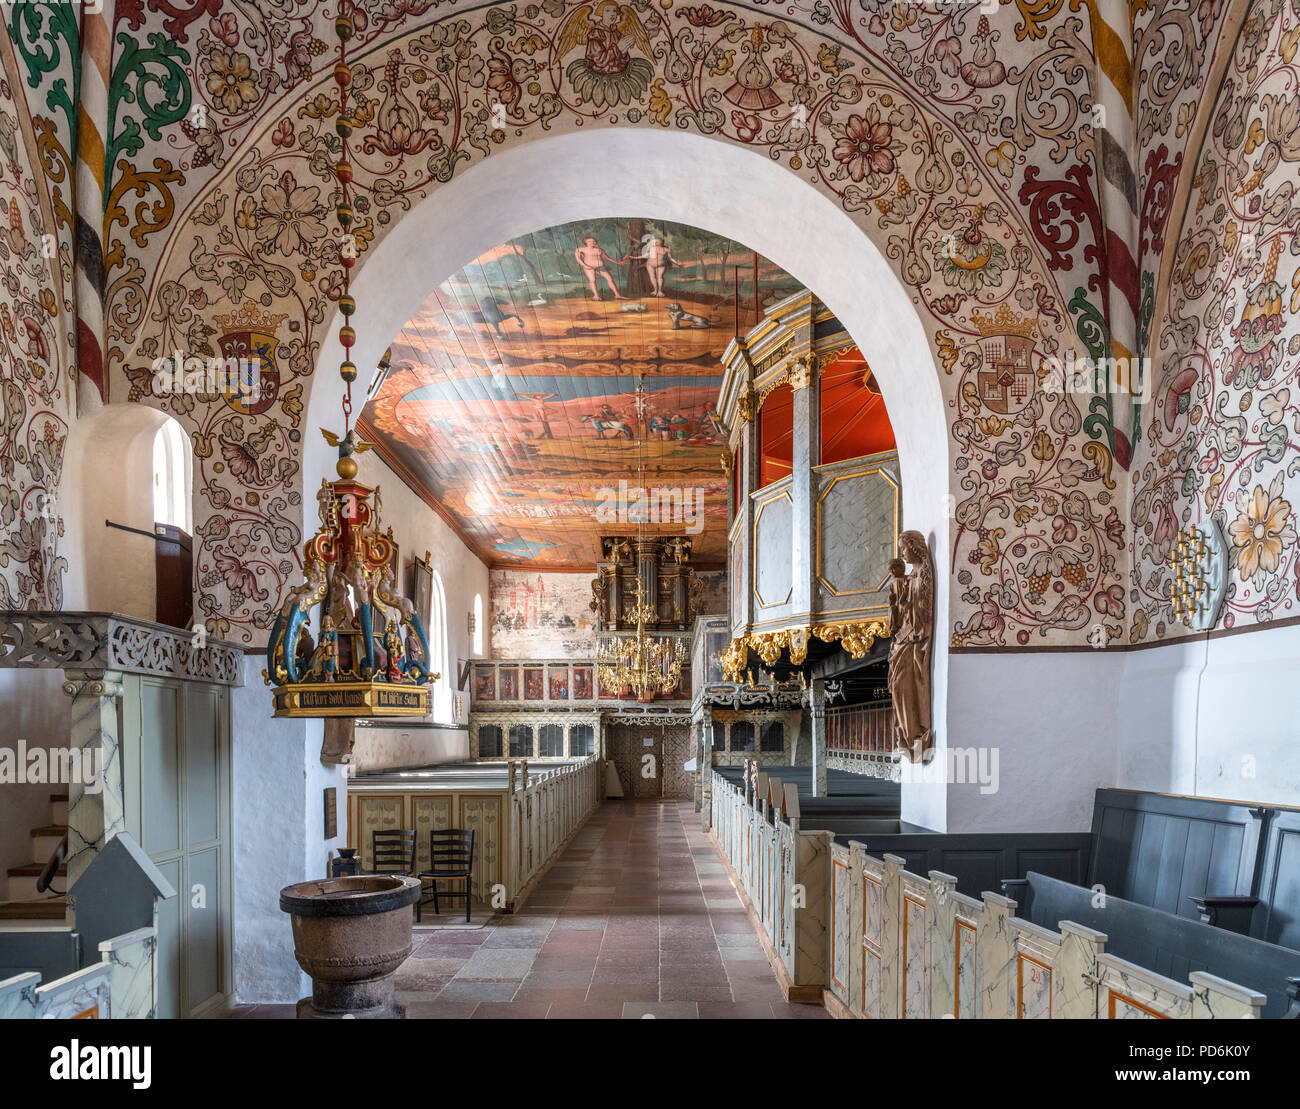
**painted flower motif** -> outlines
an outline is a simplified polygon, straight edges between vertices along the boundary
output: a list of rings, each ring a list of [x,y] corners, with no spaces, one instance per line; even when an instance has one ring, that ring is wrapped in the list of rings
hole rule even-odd
[[[761,129],[761,119],[754,113],[744,113],[734,109],[731,114],[731,118],[733,125],[736,129],[738,137],[745,142],[750,142],[758,135]]]
[[[272,141],[273,145],[286,148],[290,147],[293,143],[295,135],[293,123],[289,119],[283,118],[272,133]]]
[[[1111,506],[1104,524],[1104,529],[1107,536],[1117,547],[1124,548],[1125,530],[1123,521],[1119,517],[1116,507]]]
[[[1124,618],[1126,609],[1123,586],[1114,583],[1104,591],[1099,591],[1093,602],[1094,606],[1099,613],[1120,620]]]
[[[984,211],[977,204],[966,227],[961,233],[949,232],[933,241],[930,248],[934,264],[942,272],[946,286],[960,289],[966,296],[974,296],[982,289],[999,285],[1008,264],[1008,255],[1004,246],[984,233],[981,227]]]
[[[1009,178],[1013,175],[1015,164],[1015,146],[1009,141],[1004,141],[996,147],[985,152],[985,160],[989,167],[995,170],[1003,176]]]
[[[1156,517],[1152,533],[1152,559],[1157,562],[1164,562],[1168,556],[1179,530],[1179,525],[1171,500],[1162,497],[1154,502],[1153,511]]]
[[[1063,515],[1057,515],[1053,520],[1052,533],[1053,543],[1071,542],[1076,539],[1078,532],[1077,527],[1073,522]]]
[[[235,46],[239,40],[238,22],[234,13],[227,12],[218,17],[209,18],[209,29],[213,36],[229,47]]]
[[[1260,410],[1270,425],[1278,425],[1285,419],[1286,411],[1289,401],[1289,389],[1283,388],[1274,393],[1268,395],[1260,399]]]
[[[895,155],[902,152],[902,143],[893,138],[891,123],[880,120],[878,110],[872,106],[865,116],[852,114],[844,126],[833,150],[833,157],[842,165],[841,176],[846,172],[856,183],[892,174],[896,164]]]
[[[273,249],[286,256],[308,252],[313,245],[327,234],[318,200],[320,191],[318,186],[294,186],[292,177],[286,172],[277,185],[265,185],[262,190],[262,205],[258,215],[256,234],[263,247]]]
[[[1267,492],[1258,483],[1251,494],[1241,489],[1235,498],[1238,516],[1229,526],[1229,534],[1236,549],[1238,571],[1244,581],[1262,571],[1271,573],[1277,570],[1283,551],[1296,541],[1296,531],[1290,520],[1291,504],[1282,497],[1283,475],[1280,471],[1273,479]]]
[[[206,92],[229,114],[238,112],[258,99],[258,91],[251,72],[251,61],[247,53],[216,47],[203,59]]]
[[[252,197],[245,197],[239,210],[236,214],[236,225],[242,229],[253,230],[257,227],[257,211],[255,202]]]

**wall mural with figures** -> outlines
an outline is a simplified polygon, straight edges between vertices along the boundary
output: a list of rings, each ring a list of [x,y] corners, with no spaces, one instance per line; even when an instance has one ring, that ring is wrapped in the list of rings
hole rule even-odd
[[[1228,547],[1228,581],[1222,628],[1300,618],[1300,580],[1295,511],[1300,497],[1300,211],[1294,199],[1296,164],[1300,159],[1300,69],[1296,57],[1300,36],[1300,12],[1278,0],[1258,0],[1250,4],[1212,99],[1200,149],[1188,150],[1188,204],[1181,225],[1170,225],[1172,259],[1166,309],[1154,322],[1153,362],[1158,366],[1144,423],[1145,442],[1134,463],[1132,508],[1133,608],[1129,639],[1136,644],[1188,631],[1171,613],[1169,559],[1180,533],[1189,526],[1217,520]]]
[[[1135,12],[1131,44],[1139,85],[1134,179],[1143,240],[1128,258],[1108,233],[1096,112],[1116,51],[1100,5],[1002,3],[995,11],[870,0],[793,0],[777,9],[742,3],[436,3],[432,0],[367,0],[357,5],[351,96],[359,262],[440,184],[509,146],[584,127],[638,127],[690,131],[755,150],[835,200],[875,244],[912,296],[927,333],[951,419],[952,550],[938,553],[938,573],[952,575],[950,643],[957,648],[1044,647],[1121,639],[1142,615],[1158,636],[1144,589],[1129,586],[1131,556],[1146,582],[1156,549],[1127,535],[1129,467],[1136,466],[1135,511],[1185,472],[1150,440],[1172,434],[1158,398],[1134,419],[1114,397],[1049,391],[1045,360],[1072,352],[1105,357],[1115,325],[1112,285],[1142,283],[1136,350],[1152,325],[1170,197],[1190,161],[1191,109],[1204,96],[1226,1],[1155,3]],[[219,635],[258,644],[295,576],[303,523],[303,417],[318,348],[332,325],[341,284],[330,220],[338,93],[332,79],[332,3],[270,0],[255,6],[120,0],[114,11],[102,135],[108,163],[102,285],[106,399],[154,404],[179,418],[194,444],[196,611]],[[1270,86],[1240,140],[1229,126],[1205,142],[1242,144],[1195,171],[1208,179],[1248,160],[1261,175],[1236,225],[1263,238],[1258,272],[1224,270],[1221,287],[1257,288],[1265,276],[1281,181],[1290,178],[1285,110],[1268,113]],[[17,3],[7,23],[32,113],[52,126],[42,150],[47,192],[69,178],[70,129],[49,100],[59,67],[76,69],[76,32],[59,31],[48,6]],[[208,357],[244,344],[259,351],[268,388],[256,404],[212,394],[157,395],[151,366],[174,350]],[[1256,18],[1267,45],[1249,84],[1291,65],[1290,11],[1259,4]],[[1289,498],[1262,469],[1243,491],[1271,521]],[[1241,593],[1227,607],[1237,621],[1247,618]]]
[[[390,466],[456,519],[458,531],[488,566],[519,563],[546,569],[592,569],[601,556],[600,536],[637,526],[628,517],[640,514],[646,534],[691,531],[693,562],[720,565],[726,548],[727,482],[719,460],[726,441],[712,421],[722,380],[721,357],[734,332],[757,324],[759,309],[802,289],[788,274],[731,240],[683,225],[639,218],[605,218],[543,229],[495,247],[439,285],[393,341],[389,373],[361,416],[358,427]],[[672,494],[661,512],[660,491]]]

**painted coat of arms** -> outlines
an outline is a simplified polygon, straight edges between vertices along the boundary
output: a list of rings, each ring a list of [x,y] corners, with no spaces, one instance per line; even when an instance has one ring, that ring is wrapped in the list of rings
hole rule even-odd
[[[265,312],[255,302],[247,301],[237,312],[214,317],[223,332],[218,340],[218,346],[226,367],[235,371],[228,372],[220,392],[226,404],[235,411],[248,416],[258,415],[272,407],[277,399],[280,384],[279,371],[275,359],[278,343],[275,333],[286,314]]]
[[[1003,415],[1013,415],[1025,407],[1033,396],[1036,384],[1034,365],[1033,336],[1036,322],[1033,317],[1022,317],[1002,304],[994,315],[984,316],[973,314],[972,319],[980,333],[981,364],[975,378],[980,401],[991,411]]]

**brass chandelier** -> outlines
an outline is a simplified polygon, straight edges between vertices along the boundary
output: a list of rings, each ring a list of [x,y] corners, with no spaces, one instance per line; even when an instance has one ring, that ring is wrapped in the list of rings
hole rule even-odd
[[[658,614],[647,594],[643,573],[639,568],[636,582],[638,603],[631,614],[636,622],[635,635],[612,636],[599,645],[595,661],[601,686],[618,692],[629,691],[641,702],[653,701],[656,695],[672,693],[678,686],[687,656],[684,640],[676,637],[665,638],[648,634],[645,627],[648,620],[658,622]],[[641,489],[645,488],[641,443],[638,439],[638,479]],[[637,518],[637,552],[641,549],[642,517]]]
[[[612,637],[603,643],[598,654],[597,663],[601,685],[618,691],[629,690],[642,702],[652,701],[658,693],[671,693],[680,683],[682,668],[686,660],[685,643],[681,638],[661,638],[645,633],[646,620],[658,618],[655,610],[648,604],[642,579],[638,574],[638,604],[633,613],[637,625],[635,635]]]

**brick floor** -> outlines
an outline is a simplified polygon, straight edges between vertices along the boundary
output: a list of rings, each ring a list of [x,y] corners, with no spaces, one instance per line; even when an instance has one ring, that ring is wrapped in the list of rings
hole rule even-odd
[[[408,1018],[788,1019],[827,1018],[822,1006],[787,1004],[738,895],[690,802],[611,801],[603,803],[543,878],[518,914],[492,916],[484,928],[456,929],[416,928],[414,952],[395,975],[395,998],[406,1005]],[[293,1006],[262,1006],[232,1016],[293,1017]]]

